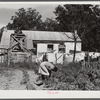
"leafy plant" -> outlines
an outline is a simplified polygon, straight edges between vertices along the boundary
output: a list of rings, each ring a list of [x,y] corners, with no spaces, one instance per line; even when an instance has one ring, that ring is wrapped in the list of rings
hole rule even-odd
[[[58,70],[57,72],[52,72],[51,77],[47,80],[45,80],[46,84],[48,84],[51,88],[52,86],[53,90],[99,90],[100,88],[100,70],[98,70],[97,65],[99,64],[94,63],[89,67],[90,66],[85,66],[83,70],[82,66],[78,63],[71,63],[65,66],[59,64],[58,66],[57,64]]]

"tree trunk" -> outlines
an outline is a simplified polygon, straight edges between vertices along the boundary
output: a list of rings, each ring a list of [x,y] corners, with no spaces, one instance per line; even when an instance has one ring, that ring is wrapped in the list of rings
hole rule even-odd
[[[75,40],[74,43],[75,41],[74,46],[74,53],[73,58],[73,62],[75,62],[76,50],[76,38]]]
[[[55,60],[56,58],[55,64],[57,64],[57,53],[55,53]]]

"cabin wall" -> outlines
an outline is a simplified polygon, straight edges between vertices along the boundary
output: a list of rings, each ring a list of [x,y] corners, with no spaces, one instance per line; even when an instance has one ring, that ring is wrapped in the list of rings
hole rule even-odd
[[[53,44],[53,50],[57,50],[52,53],[53,52],[49,53],[48,54],[48,58],[49,62],[55,62],[56,64],[56,59],[59,58],[59,60],[57,60],[57,63],[62,63],[62,58],[60,56],[60,58],[58,57],[62,54],[58,54],[58,45],[60,44],[57,43],[55,44]],[[48,44],[50,43],[40,43],[38,44],[37,45],[37,57],[41,57],[42,54],[43,56],[44,52],[47,52],[48,50]]]
[[[37,44],[37,54],[38,56],[38,53],[42,52],[40,53],[44,52],[43,53],[48,51],[47,45],[50,43],[47,44],[45,43],[41,43]],[[53,44],[53,50],[57,50],[53,53],[58,53],[58,45],[60,44]]]
[[[49,60],[49,62],[55,62],[56,63],[56,59],[59,58],[57,61],[57,63],[62,63],[62,61],[63,60],[62,57],[60,57],[61,56],[61,54],[58,54],[58,45],[60,45],[58,43],[57,44],[53,44],[53,50],[57,50],[52,53],[48,53],[48,60]],[[41,55],[43,55],[44,54],[44,52],[47,52],[48,51],[48,45],[49,43],[47,43],[45,44],[45,43],[39,43],[39,44],[37,44],[37,57],[41,57]],[[59,57],[60,57],[60,58]]]
[[[65,43],[66,47],[66,53],[69,53],[70,50],[74,50],[74,43],[70,42],[67,42]],[[77,43],[76,45],[76,49],[77,51],[81,51],[81,43]]]
[[[60,44],[54,44],[54,50],[57,50],[53,53],[58,53],[58,45]]]
[[[69,51],[74,49],[74,43],[67,42],[65,43],[66,47],[66,53],[69,53]]]
[[[76,48],[77,51],[81,51],[82,50],[81,47],[81,43],[77,43]]]
[[[52,53],[48,53],[48,58],[49,62],[59,63],[63,64],[64,58],[63,53],[59,53],[59,43],[54,43],[53,46],[53,50],[57,50],[56,51]],[[48,44],[50,43],[38,43],[37,46],[37,57],[39,57],[45,53],[43,52],[47,52],[48,50]],[[74,43],[70,42],[66,42],[65,44],[66,48],[65,49],[65,53],[69,53],[70,50],[74,50]],[[77,51],[81,51],[81,43],[77,43],[76,48]],[[73,60],[71,58],[72,58],[74,57],[71,57],[70,60],[72,61]],[[57,59],[58,59],[58,60],[57,61]]]
[[[60,44],[53,44],[54,47],[53,50],[57,50],[52,53],[48,53],[48,58],[49,62],[53,62],[56,63],[56,55],[58,52],[58,45]],[[57,55],[57,57],[58,57],[58,56]]]
[[[43,55],[44,52],[47,52],[47,44],[42,43],[38,43],[40,44],[37,44],[37,57],[41,57],[39,56]]]

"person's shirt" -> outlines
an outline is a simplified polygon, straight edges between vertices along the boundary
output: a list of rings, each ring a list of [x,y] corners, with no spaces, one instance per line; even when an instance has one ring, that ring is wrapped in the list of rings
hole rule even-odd
[[[55,68],[55,64],[54,66],[52,63],[45,61],[40,64],[41,67],[44,66],[48,69],[51,70]]]
[[[36,58],[36,63],[40,64],[41,63],[43,62],[43,55],[41,56]]]

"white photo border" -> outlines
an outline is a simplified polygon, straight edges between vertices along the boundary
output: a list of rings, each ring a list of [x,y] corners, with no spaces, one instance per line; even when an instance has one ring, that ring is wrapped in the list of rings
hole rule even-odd
[[[40,90],[42,91],[38,90],[0,90],[0,99],[22,99],[20,98],[25,99],[36,99],[34,98],[38,99],[36,98],[40,99],[44,98],[48,99],[52,98],[50,99],[54,98],[55,99],[59,98],[59,99],[61,98],[66,99],[73,98],[71,99],[80,98],[93,98],[97,99],[95,98],[100,98],[100,91],[70,91],[72,90],[68,91],[57,91],[43,90],[44,91]],[[29,1],[22,2],[24,1],[20,2],[22,1],[18,2],[20,1],[16,2],[18,1],[11,2],[13,1],[9,2],[10,1],[6,2],[8,1],[4,2],[0,2],[0,5],[5,4],[17,4],[15,3],[20,4],[22,3],[27,4],[33,4],[31,3],[37,4],[41,4],[39,5],[44,4],[66,4],[64,3],[69,4],[100,4],[100,1],[58,1],[60,2],[54,1],[43,1],[45,2],[37,1],[39,2],[33,1],[31,1],[27,2]]]

